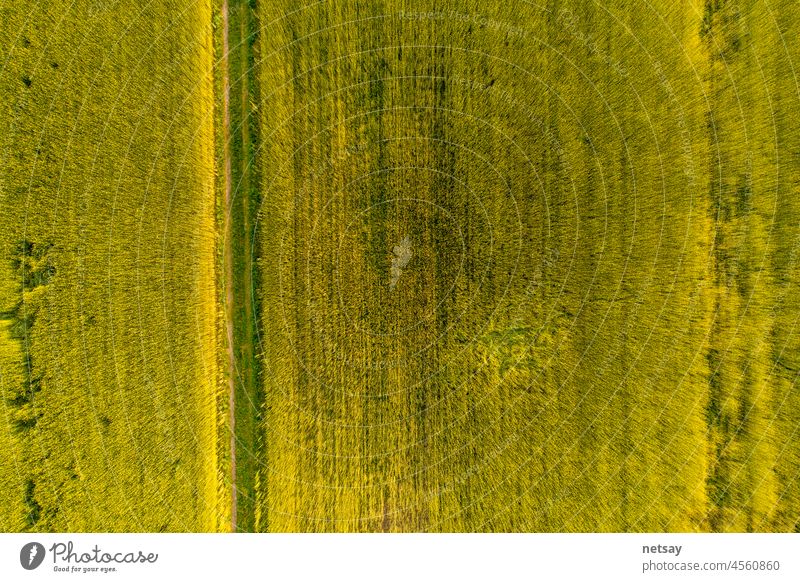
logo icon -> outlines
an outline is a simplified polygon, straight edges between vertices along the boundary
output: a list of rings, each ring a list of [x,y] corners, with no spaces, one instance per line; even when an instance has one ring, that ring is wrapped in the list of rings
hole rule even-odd
[[[23,568],[27,570],[33,570],[40,566],[45,557],[45,549],[43,545],[37,542],[30,542],[23,546],[20,552],[20,562]]]

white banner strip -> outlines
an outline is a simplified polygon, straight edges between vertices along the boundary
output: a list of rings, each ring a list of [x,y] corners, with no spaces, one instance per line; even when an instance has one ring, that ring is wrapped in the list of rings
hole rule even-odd
[[[106,581],[209,580],[250,580],[253,575],[259,580],[368,581],[473,581],[603,580],[626,581],[703,580],[800,581],[800,536],[789,534],[376,534],[365,535],[311,534],[5,534],[0,536],[0,580],[102,580]]]

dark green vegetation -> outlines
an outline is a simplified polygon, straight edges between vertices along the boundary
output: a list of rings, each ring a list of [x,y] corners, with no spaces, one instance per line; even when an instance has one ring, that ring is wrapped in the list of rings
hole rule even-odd
[[[788,39],[800,32],[800,7],[790,2],[781,5],[718,2],[705,4],[700,38],[707,58],[704,77],[712,105],[706,116],[710,146],[710,197],[714,228],[712,273],[714,318],[710,329],[710,341],[704,353],[709,367],[709,390],[706,417],[709,428],[710,464],[707,477],[710,528],[725,530],[800,530],[800,474],[798,437],[800,397],[796,383],[800,369],[800,345],[797,327],[800,304],[797,253],[800,200],[800,132],[791,119],[797,117],[800,86],[794,69],[799,47]]]
[[[227,10],[228,51],[220,53],[218,72],[225,69],[228,81],[228,108],[227,131],[224,126],[217,134],[224,137],[226,148],[222,162],[230,165],[219,172],[222,179],[221,195],[226,212],[222,227],[226,237],[228,254],[223,258],[228,286],[226,300],[232,309],[227,316],[233,331],[233,358],[229,363],[229,369],[233,370],[234,437],[231,447],[235,457],[231,474],[235,484],[235,496],[233,529],[250,531],[254,528],[255,518],[256,475],[258,471],[257,451],[263,448],[262,435],[258,430],[261,398],[258,381],[258,365],[255,354],[257,273],[254,262],[254,220],[260,198],[256,153],[258,146],[258,118],[254,114],[254,97],[257,93],[258,77],[252,73],[256,58],[258,31],[254,2],[230,2],[226,5],[220,2],[220,10]],[[224,81],[226,75],[217,74]]]

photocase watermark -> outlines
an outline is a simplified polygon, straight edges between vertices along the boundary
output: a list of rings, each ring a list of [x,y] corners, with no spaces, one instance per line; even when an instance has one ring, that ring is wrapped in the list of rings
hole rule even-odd
[[[41,566],[48,554],[52,557],[52,567],[55,572],[90,573],[108,573],[118,571],[119,565],[126,564],[130,565],[137,564],[142,565],[155,563],[159,557],[158,553],[140,551],[121,551],[105,550],[96,544],[88,550],[77,550],[72,541],[54,543],[47,551],[41,543],[33,542],[25,544],[20,550],[20,565],[27,570],[33,570]]]
[[[677,125],[681,140],[681,151],[685,164],[683,170],[684,175],[693,187],[695,181],[694,158],[690,131],[682,112],[682,108],[673,88],[659,61],[655,61],[652,65],[654,71],[663,90],[667,93],[667,97],[670,103],[678,110]]]
[[[624,65],[619,61],[615,59],[606,51],[600,47],[590,33],[582,32],[577,24],[577,20],[573,12],[567,8],[563,8],[558,14],[558,20],[571,35],[580,42],[594,55],[596,55],[604,62],[615,72],[622,77],[628,77],[628,72]]]
[[[88,17],[92,18],[102,13],[107,11],[109,8],[108,4],[108,0],[95,0],[88,6]]]
[[[522,38],[527,36],[531,33],[528,29],[511,25],[505,22],[478,14],[470,14],[453,11],[438,11],[414,12],[398,11],[398,15],[400,19],[422,21],[420,20],[465,22],[483,29],[489,29],[507,34],[510,37]],[[616,73],[624,78],[629,74],[622,62],[612,57],[610,53],[603,49],[591,34],[580,29],[576,16],[569,8],[562,8],[556,16],[557,21],[567,33],[587,48],[592,54],[597,56]]]
[[[560,252],[558,248],[550,247],[543,252],[542,259],[535,269],[532,273],[529,281],[525,289],[524,294],[526,299],[531,298],[537,290],[542,282],[544,271],[555,267],[560,259]]]
[[[353,157],[366,153],[370,150],[367,145],[359,142],[360,143],[351,143],[340,149],[331,157],[323,160],[315,166],[311,167],[307,172],[305,182],[295,191],[294,200],[296,205],[302,204],[307,198],[313,188],[317,180],[326,176],[335,171],[339,166]]]
[[[478,14],[470,14],[453,11],[440,11],[414,12],[398,11],[399,18],[409,20],[451,21],[468,23],[473,24],[481,28],[487,28],[506,33],[510,36],[523,37],[527,35],[528,31],[523,28],[510,25],[507,23]]]
[[[27,570],[33,570],[39,567],[42,563],[46,554],[44,546],[37,542],[30,542],[23,546],[20,552],[20,562],[22,567]]]
[[[540,117],[533,114],[527,104],[516,99],[512,93],[493,84],[489,84],[471,79],[453,76],[449,78],[449,82],[460,85],[470,90],[496,96],[515,109],[514,111],[522,112],[527,120],[528,128],[536,127],[552,152],[554,153],[563,174],[567,176],[574,175],[562,143],[552,126]]]

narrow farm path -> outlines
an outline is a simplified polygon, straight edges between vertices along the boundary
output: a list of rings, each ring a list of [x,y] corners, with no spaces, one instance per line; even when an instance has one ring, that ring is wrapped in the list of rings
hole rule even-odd
[[[223,32],[223,54],[222,65],[223,87],[223,130],[224,152],[224,263],[225,295],[225,311],[227,342],[227,350],[229,362],[229,409],[231,472],[231,531],[237,531],[237,517],[238,509],[237,488],[235,410],[235,381],[236,359],[234,339],[234,269],[232,243],[232,169],[230,135],[230,85],[229,62],[229,13],[228,0],[223,0],[222,6]]]

